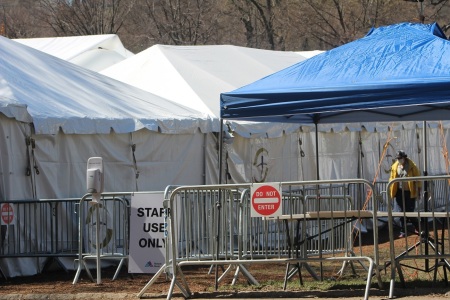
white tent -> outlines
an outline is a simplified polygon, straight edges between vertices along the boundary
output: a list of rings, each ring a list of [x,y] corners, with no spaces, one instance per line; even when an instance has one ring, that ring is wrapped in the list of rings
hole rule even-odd
[[[81,197],[85,191],[85,170],[87,159],[92,156],[102,156],[106,162],[105,190],[110,191],[133,191],[138,187],[147,190],[163,190],[168,184],[199,184],[204,182],[202,165],[204,160],[202,149],[204,135],[212,131],[213,121],[202,113],[102,75],[31,48],[5,38],[0,38],[0,63],[2,67],[0,75],[0,134],[2,138],[0,167],[2,171],[0,186],[1,198],[11,200],[20,199],[68,197]],[[33,171],[33,166],[40,170],[39,175]],[[25,171],[30,169],[32,173],[27,175]],[[137,145],[133,151],[131,144]],[[136,179],[136,171],[141,175]]]
[[[135,55],[126,49],[117,35],[113,34],[106,34],[104,35],[94,35],[82,36],[60,37],[38,38],[20,39],[15,39],[17,42],[70,62],[94,71],[100,71],[125,59]]]
[[[290,52],[263,50],[226,45],[204,46],[175,46],[155,45],[101,72],[101,73],[180,103],[182,103],[214,116],[219,116],[220,93],[233,90],[303,60],[319,54],[324,51],[310,51]],[[226,170],[233,182],[256,181],[260,180],[273,181],[307,179],[315,179],[315,140],[314,127],[310,125],[270,123],[251,123],[239,121],[231,124],[231,129],[237,134],[232,145],[227,146]],[[394,130],[393,134],[396,138],[391,141],[391,147],[384,164],[388,164],[397,149],[402,148],[408,151],[419,162],[419,157],[416,137],[421,134],[421,125],[413,122],[397,124],[379,122],[375,123],[326,124],[319,126],[319,142],[321,146],[322,174],[326,174],[326,178],[347,178],[361,176],[372,179],[377,170],[379,160],[390,127]],[[438,148],[433,162],[440,159]],[[261,169],[259,165],[265,165],[269,171]],[[428,123],[436,129],[437,123]],[[387,174],[382,174],[381,178],[385,179]],[[366,157],[360,158],[364,152]]]
[[[219,101],[220,93],[232,90],[296,63],[305,59],[307,55],[303,55],[297,52],[264,50],[227,45],[195,46],[179,46],[155,45],[125,60],[100,72],[103,74],[198,110],[218,118],[220,114]],[[259,134],[273,136],[279,136],[285,131],[293,131],[298,130],[299,126],[290,124],[269,124],[265,123],[233,122],[239,124],[235,129],[243,136]]]
[[[206,154],[204,144],[217,122],[200,112],[158,96],[8,39],[0,36],[0,201],[80,198],[86,193],[86,168],[89,157],[103,157],[105,192],[163,191],[167,185],[200,184],[205,183],[204,168]],[[23,258],[15,259],[0,259],[0,270],[8,276],[31,275],[37,273],[45,260]],[[9,241],[19,242],[25,233],[24,224],[20,223],[15,231],[8,227]],[[47,239],[35,236],[36,240],[45,243]],[[39,220],[48,224],[54,220]],[[73,214],[61,217],[74,218]]]

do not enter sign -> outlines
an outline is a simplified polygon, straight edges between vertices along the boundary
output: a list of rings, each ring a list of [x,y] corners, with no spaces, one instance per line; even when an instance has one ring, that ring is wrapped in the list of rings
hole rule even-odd
[[[282,214],[281,195],[279,188],[279,184],[253,184],[251,190],[251,202],[252,206],[251,213],[251,217],[268,217],[279,216]]]
[[[14,211],[13,206],[8,203],[3,203],[5,204],[1,204],[1,224],[4,225],[8,225],[13,223],[14,219]]]

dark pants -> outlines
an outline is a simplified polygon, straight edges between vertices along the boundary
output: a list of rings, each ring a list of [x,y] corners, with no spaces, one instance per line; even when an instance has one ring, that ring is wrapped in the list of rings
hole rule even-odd
[[[400,208],[402,212],[413,212],[415,209],[415,205],[416,199],[411,197],[410,191],[402,191],[402,189],[398,189],[395,198],[396,202]],[[418,222],[417,218],[407,218],[401,217],[400,220],[401,227],[400,231],[402,232],[405,230],[405,226],[407,223],[407,221],[409,221],[413,224],[416,229],[418,229]]]

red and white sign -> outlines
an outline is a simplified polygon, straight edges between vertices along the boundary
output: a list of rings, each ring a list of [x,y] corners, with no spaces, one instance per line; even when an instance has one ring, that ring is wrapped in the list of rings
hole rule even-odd
[[[8,203],[2,203],[1,206],[0,210],[1,212],[1,224],[4,225],[9,225],[13,223],[14,221],[14,210],[12,205]]]
[[[261,184],[253,184],[251,190],[251,217],[273,217],[282,215],[281,194],[279,186],[279,183],[263,183]]]

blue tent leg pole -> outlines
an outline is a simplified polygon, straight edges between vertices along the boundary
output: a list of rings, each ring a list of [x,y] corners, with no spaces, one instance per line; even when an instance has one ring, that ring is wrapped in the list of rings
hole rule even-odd
[[[223,151],[223,120],[221,117],[220,121],[219,144],[219,172],[218,181],[219,185],[222,184],[222,179]],[[221,193],[219,188],[219,197],[217,203],[216,201],[217,215],[218,223],[217,221],[216,243],[216,260],[218,260],[220,251],[219,247],[220,239],[220,225],[221,197]],[[215,291],[219,290],[218,289],[218,271],[219,265],[215,265]]]
[[[320,180],[319,171],[319,149],[318,140],[319,142],[318,135],[318,124],[319,123],[315,122],[315,133],[316,151],[316,180]]]

